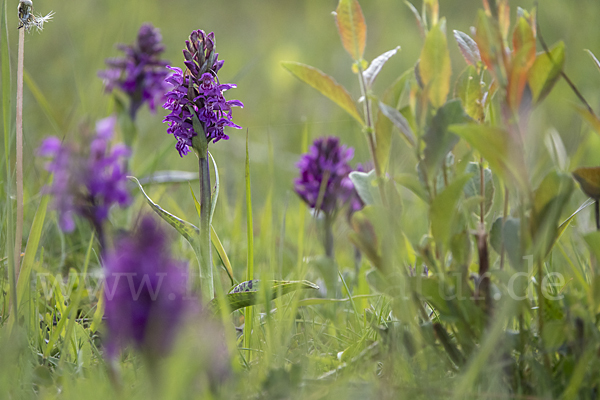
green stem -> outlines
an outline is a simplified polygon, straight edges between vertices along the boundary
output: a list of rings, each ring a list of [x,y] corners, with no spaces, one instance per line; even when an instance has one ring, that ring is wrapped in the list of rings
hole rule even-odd
[[[200,228],[201,252],[200,269],[201,291],[203,299],[212,299],[214,295],[214,289],[212,265],[211,243],[210,230],[211,196],[211,188],[208,152],[206,148],[202,153],[198,152],[199,158],[200,197],[201,210],[200,213]]]
[[[381,182],[382,173],[376,151],[376,143],[373,122],[371,104],[367,91],[366,84],[363,73],[364,71],[360,62],[357,62],[359,81],[360,90],[364,100],[363,103],[363,108],[366,124],[367,137],[370,151],[376,173],[378,185],[382,201],[385,206],[387,202],[383,186]]]

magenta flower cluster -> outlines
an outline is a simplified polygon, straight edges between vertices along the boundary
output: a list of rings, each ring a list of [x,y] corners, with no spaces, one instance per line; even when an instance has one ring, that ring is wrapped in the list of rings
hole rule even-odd
[[[56,137],[47,137],[38,149],[38,155],[52,158],[46,165],[46,169],[54,175],[51,185],[44,190],[54,197],[54,208],[59,212],[59,225],[62,230],[68,232],[73,231],[75,225],[73,216],[77,214],[89,220],[96,229],[100,231],[103,221],[107,219],[109,210],[112,205],[117,204],[123,207],[129,204],[130,200],[126,185],[126,172],[124,168],[124,160],[131,155],[128,148],[121,144],[109,148],[109,142],[113,134],[116,121],[116,117],[110,117],[99,121],[96,125],[96,135],[89,144],[89,151],[79,152]]]
[[[354,149],[341,145],[337,137],[317,138],[307,153],[303,155],[297,165],[301,176],[296,179],[294,187],[297,194],[312,208],[319,209],[326,213],[333,213],[348,204],[351,213],[360,210],[364,205],[356,191],[349,175],[353,170],[349,163],[354,155]]]
[[[174,88],[166,94],[167,99],[163,107],[171,112],[162,122],[167,122],[169,126],[167,132],[174,135],[177,140],[176,148],[181,156],[186,155],[192,146],[192,139],[199,134],[204,134],[209,143],[229,138],[224,131],[224,127],[242,128],[232,122],[232,106],[244,107],[240,100],[226,100],[222,93],[237,86],[233,84],[220,84],[217,74],[223,64],[222,60],[217,60],[218,54],[215,50],[214,32],[207,35],[201,29],[192,32],[183,51],[186,69],[184,73],[180,68],[168,67],[174,72],[165,80]],[[200,125],[203,132],[198,132]]]
[[[180,325],[187,308],[193,302],[188,302],[185,297],[188,278],[186,264],[172,259],[170,255],[170,243],[164,231],[152,217],[146,215],[141,220],[135,232],[122,237],[115,243],[114,250],[108,253],[105,262],[105,314],[108,328],[106,350],[111,359],[122,349],[131,344],[148,356],[157,356],[167,354]]]
[[[106,86],[106,91],[111,92],[116,86],[130,97],[130,116],[134,119],[139,108],[146,102],[153,113],[156,109],[156,102],[163,100],[169,86],[164,82],[169,73],[166,68],[168,61],[160,59],[160,55],[164,50],[162,43],[162,37],[158,28],[154,28],[151,24],[143,24],[139,30],[136,42],[132,45],[118,45],[119,49],[125,53],[125,57],[108,59],[105,61],[109,68],[98,73],[99,77],[103,78]]]

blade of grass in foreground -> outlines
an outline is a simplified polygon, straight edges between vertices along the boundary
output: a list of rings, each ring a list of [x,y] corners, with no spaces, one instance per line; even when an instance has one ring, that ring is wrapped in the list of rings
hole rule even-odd
[[[250,172],[248,144],[248,132],[247,130],[246,139],[246,150],[245,173],[246,197],[247,223],[247,242],[248,247],[246,280],[249,281],[253,279],[254,273],[253,225],[251,195]],[[245,309],[244,328],[244,348],[249,349],[251,348],[251,337],[253,317],[253,307],[249,307]],[[252,358],[252,354],[250,351],[248,358]]]
[[[7,7],[6,0],[2,4],[2,14],[0,20],[0,56],[2,72],[2,106],[3,126],[5,167],[6,177],[5,184],[6,204],[5,208],[7,225],[6,228],[6,254],[10,273],[9,274],[10,279],[9,283],[12,308],[11,314],[17,314],[16,280],[15,271],[13,266],[15,265],[13,252],[14,242],[12,234],[15,230],[13,218],[13,210],[11,197],[12,187],[11,189],[12,176],[10,170],[10,139],[11,125],[10,121],[11,109],[11,81],[7,19]]]
[[[30,276],[37,252],[45,219],[49,197],[50,196],[44,195],[34,217],[33,223],[29,234],[21,269],[16,286],[17,290],[16,301],[16,306],[19,310],[25,297],[25,291],[29,289],[30,285]],[[18,314],[13,312],[10,316],[9,321],[9,328],[12,330],[17,319]]]

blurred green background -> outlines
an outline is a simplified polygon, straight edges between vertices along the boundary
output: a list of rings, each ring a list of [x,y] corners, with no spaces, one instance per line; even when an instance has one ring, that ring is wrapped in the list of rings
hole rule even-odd
[[[25,68],[48,101],[51,115],[59,122],[56,128],[29,90],[25,88],[25,159],[26,193],[35,197],[46,177],[42,161],[28,162],[43,137],[50,135],[76,139],[84,122],[91,123],[108,115],[113,106],[110,95],[104,94],[102,81],[96,76],[106,58],[122,56],[114,44],[132,43],[141,24],[147,21],[160,28],[166,49],[164,56],[174,66],[183,67],[181,49],[190,32],[196,29],[215,32],[218,51],[225,64],[220,73],[221,82],[237,83],[238,88],[227,92],[227,98],[242,100],[246,108],[234,110],[234,121],[245,128],[241,131],[229,130],[230,139],[210,146],[221,172],[222,193],[219,218],[236,220],[242,225],[244,186],[245,129],[249,132],[254,208],[260,211],[272,190],[275,225],[279,226],[284,206],[297,208],[298,200],[291,190],[296,173],[294,166],[300,155],[302,131],[307,128],[310,141],[318,136],[335,135],[356,149],[355,162],[368,161],[369,153],[362,132],[355,122],[326,98],[293,77],[281,67],[280,61],[297,61],[314,66],[333,76],[358,98],[358,82],[351,70],[351,60],[341,45],[332,14],[337,0],[275,1],[251,1],[231,0],[216,2],[181,0],[168,1],[60,1],[34,0],[36,14],[56,13],[53,21],[47,24],[43,32],[26,34]],[[566,71],[594,108],[600,106],[600,73],[584,50],[589,49],[600,56],[600,35],[596,34],[600,3],[596,0],[561,1],[544,0],[538,14],[543,36],[549,45],[558,40],[565,40],[567,49]],[[384,68],[373,89],[379,94],[400,74],[416,64],[423,41],[409,8],[400,0],[363,1],[361,5],[368,25],[366,57],[369,61],[380,54],[399,45],[403,48]],[[577,99],[562,80],[546,101],[533,113],[529,148],[533,159],[546,158],[540,138],[550,127],[555,127],[563,139],[569,154],[573,154],[588,130],[573,108]],[[161,121],[166,113],[161,107],[153,116],[145,106],[138,115],[139,141],[132,165],[134,174],[148,160],[165,149],[165,154],[153,168],[197,171],[196,158],[191,154],[181,160],[174,148],[175,142]],[[440,14],[446,17],[454,80],[465,66],[451,33],[455,29],[468,32],[481,5],[481,0],[441,0]],[[11,61],[15,76],[17,29],[16,0],[9,3],[9,26]],[[193,217],[193,204],[189,200],[187,184],[168,188],[184,214]],[[399,140],[392,156],[398,169],[414,170],[414,159],[403,151]],[[517,5],[530,10],[534,1],[511,1],[511,18],[514,22]],[[235,243],[241,231],[233,228],[222,235]],[[593,157],[582,155],[576,162],[583,164],[595,162]],[[407,227],[408,235],[418,240],[418,231],[411,235],[411,227]],[[240,248],[240,263],[244,252]]]

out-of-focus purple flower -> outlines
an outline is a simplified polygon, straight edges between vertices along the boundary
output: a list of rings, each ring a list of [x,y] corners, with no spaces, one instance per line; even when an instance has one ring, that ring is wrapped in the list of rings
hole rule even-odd
[[[59,212],[59,225],[64,232],[71,232],[75,226],[73,215],[77,214],[88,219],[97,230],[101,229],[101,225],[108,216],[109,208],[114,204],[118,204],[123,207],[129,204],[130,199],[126,185],[126,172],[123,167],[124,159],[130,156],[130,152],[126,147],[120,144],[109,149],[109,141],[113,134],[116,121],[116,117],[110,117],[97,122],[96,135],[90,143],[89,152],[83,153],[74,151],[73,147],[61,142],[57,137],[47,137],[38,149],[38,155],[52,158],[46,165],[46,169],[54,174],[52,185],[46,188],[46,192],[54,196],[54,208]]]
[[[348,162],[353,158],[354,153],[353,149],[340,144],[337,137],[317,138],[307,153],[303,155],[297,165],[300,171],[300,177],[295,180],[295,192],[312,208],[318,208],[327,213],[333,213],[351,200],[354,204],[353,196],[357,195],[351,180],[348,175],[352,170]]]
[[[141,220],[136,231],[117,240],[113,250],[107,256],[105,262],[105,314],[107,322],[107,351],[109,358],[113,358],[124,347],[131,344],[148,356],[166,355],[183,320],[184,313],[193,303],[185,298],[188,276],[185,263],[174,260],[170,255],[170,242],[158,223],[151,216],[145,216]]]
[[[183,51],[186,69],[184,73],[180,68],[168,67],[174,72],[165,81],[174,87],[166,95],[167,99],[163,107],[171,112],[163,121],[169,124],[167,132],[174,135],[177,140],[176,148],[181,156],[187,154],[192,144],[192,138],[199,134],[194,127],[194,118],[199,122],[209,143],[229,138],[224,131],[224,127],[242,128],[232,122],[232,106],[243,107],[243,103],[238,100],[225,100],[223,92],[237,86],[233,84],[220,84],[217,74],[225,61],[219,59],[215,49],[214,33],[206,34],[201,29],[192,32]]]
[[[140,27],[136,42],[132,45],[117,45],[119,49],[125,53],[125,57],[106,59],[107,70],[99,71],[98,76],[104,80],[107,93],[112,91],[116,87],[120,89],[130,97],[130,106],[129,113],[133,120],[138,110],[145,101],[153,113],[156,109],[156,101],[162,101],[169,87],[165,82],[165,78],[170,74],[166,67],[169,61],[160,59],[160,54],[164,51],[164,47],[161,43],[162,37],[158,28],[154,28],[151,24],[145,24]]]

